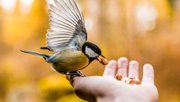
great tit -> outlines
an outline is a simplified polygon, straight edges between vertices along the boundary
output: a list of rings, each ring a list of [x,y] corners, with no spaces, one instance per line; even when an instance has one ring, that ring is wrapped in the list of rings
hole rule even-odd
[[[101,51],[99,47],[96,45],[92,43],[87,41],[87,34],[85,26],[85,22],[83,16],[78,7],[75,1],[76,0],[52,0],[55,2],[53,3],[47,3],[49,4],[50,18],[50,29],[46,35],[47,47],[41,47],[41,49],[45,49],[54,52],[55,53],[50,55],[46,54],[42,54],[35,52],[31,51],[27,51],[21,50],[22,52],[34,55],[39,56],[45,59],[46,62],[50,63],[55,70],[59,72],[64,74],[68,74],[76,72],[88,66],[93,60],[97,60],[104,65],[108,64],[108,62],[104,56],[103,56]]]

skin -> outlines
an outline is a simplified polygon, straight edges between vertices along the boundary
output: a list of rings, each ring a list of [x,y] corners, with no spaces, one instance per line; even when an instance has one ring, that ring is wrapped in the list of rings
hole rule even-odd
[[[76,77],[72,80],[74,80],[72,84],[74,88],[76,94],[81,98],[86,100],[90,102],[157,102],[158,100],[158,92],[156,87],[154,84],[154,73],[153,66],[149,64],[145,64],[143,67],[143,76],[142,81],[140,85],[132,84],[128,84],[124,82],[124,79],[128,77],[131,78],[139,78],[139,63],[136,61],[131,61],[129,62],[127,58],[123,57],[118,60],[119,61],[111,60],[109,63],[106,67],[104,71],[103,76],[96,76],[80,77]],[[118,80],[114,78],[116,74],[121,74],[122,76],[122,80]]]

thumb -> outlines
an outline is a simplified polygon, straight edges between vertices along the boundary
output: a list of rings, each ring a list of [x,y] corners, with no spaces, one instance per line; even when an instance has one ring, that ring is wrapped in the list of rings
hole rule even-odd
[[[75,77],[72,84],[74,88],[74,90],[77,96],[78,96],[83,99],[90,101],[95,102],[96,98],[97,97],[101,95],[102,93],[102,89],[100,89],[100,85],[99,85],[102,81],[101,82],[102,78],[99,76],[93,76],[89,77]]]

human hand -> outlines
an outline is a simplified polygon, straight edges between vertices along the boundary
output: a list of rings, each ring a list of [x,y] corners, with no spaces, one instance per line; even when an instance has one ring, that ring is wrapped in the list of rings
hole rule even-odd
[[[148,64],[144,65],[143,70],[143,76],[141,84],[128,84],[124,81],[128,76],[128,78],[132,78],[139,79],[139,65],[137,61],[130,61],[129,63],[127,58],[120,58],[117,62],[113,60],[109,62],[105,69],[103,76],[97,76],[79,77],[75,77],[73,83],[74,88],[75,92],[80,98],[93,102],[97,101],[98,102],[157,102],[158,100],[158,92],[156,87],[154,84],[154,71],[152,65]],[[118,80],[114,77],[118,74],[122,75],[122,80]]]

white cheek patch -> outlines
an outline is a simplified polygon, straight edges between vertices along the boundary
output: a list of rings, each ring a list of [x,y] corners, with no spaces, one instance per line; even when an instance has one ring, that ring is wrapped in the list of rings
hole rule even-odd
[[[85,52],[90,58],[94,58],[98,56],[98,54],[96,53],[90,48],[86,46],[85,51]]]

